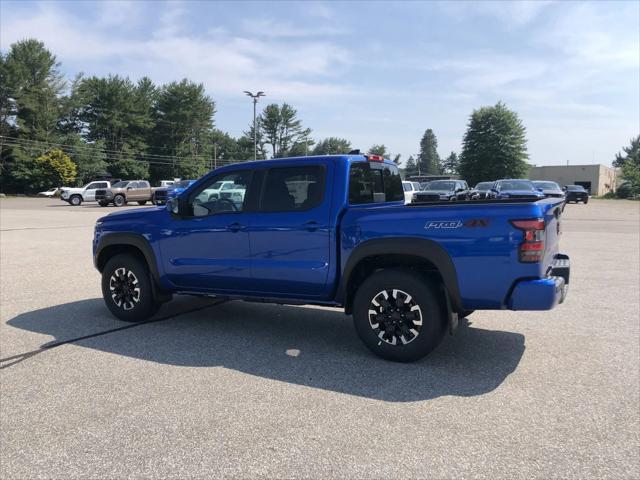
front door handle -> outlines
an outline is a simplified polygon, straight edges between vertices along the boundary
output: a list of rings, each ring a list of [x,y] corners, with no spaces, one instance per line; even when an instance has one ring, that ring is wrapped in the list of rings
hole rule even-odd
[[[318,222],[314,221],[309,221],[305,223],[303,227],[307,230],[310,231],[316,231],[320,226]]]
[[[233,232],[237,232],[243,229],[244,227],[243,225],[237,222],[235,222],[227,226],[227,229]]]

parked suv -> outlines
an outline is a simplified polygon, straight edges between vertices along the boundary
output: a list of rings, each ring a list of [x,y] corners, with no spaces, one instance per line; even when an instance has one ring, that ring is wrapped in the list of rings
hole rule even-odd
[[[468,200],[470,197],[470,191],[466,182],[461,180],[438,180],[427,183],[426,186],[420,191],[413,194],[413,202],[438,201],[449,201]]]
[[[565,194],[565,198],[567,203],[574,202],[582,202],[587,205],[589,198],[589,194],[587,190],[585,190],[583,186],[579,185],[568,185],[564,187]]]
[[[111,203],[117,207],[121,207],[125,205],[130,201],[137,201],[139,205],[145,205],[147,201],[151,201],[153,194],[153,190],[147,180],[128,180],[116,183],[109,189],[96,191],[95,197],[100,206],[106,207]]]

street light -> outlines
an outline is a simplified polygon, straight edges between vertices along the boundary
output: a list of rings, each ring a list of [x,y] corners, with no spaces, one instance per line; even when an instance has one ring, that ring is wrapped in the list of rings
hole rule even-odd
[[[254,160],[258,159],[257,158],[257,138],[256,117],[256,108],[257,102],[259,97],[265,96],[264,92],[260,91],[255,94],[248,91],[244,91],[245,94],[253,99],[253,117],[254,139]]]

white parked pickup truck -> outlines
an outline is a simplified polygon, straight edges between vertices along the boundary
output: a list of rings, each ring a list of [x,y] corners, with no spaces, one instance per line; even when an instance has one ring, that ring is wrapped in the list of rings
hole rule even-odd
[[[97,201],[95,197],[96,190],[101,189],[107,189],[111,187],[111,183],[108,181],[93,181],[83,187],[62,187],[61,192],[60,199],[74,206],[78,206],[85,202],[93,202]]]

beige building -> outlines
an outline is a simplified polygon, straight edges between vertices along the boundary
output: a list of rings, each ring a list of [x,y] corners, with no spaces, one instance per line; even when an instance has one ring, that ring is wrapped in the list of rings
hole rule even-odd
[[[529,178],[532,180],[547,180],[557,182],[561,187],[572,184],[581,185],[593,195],[603,195],[611,191],[615,190],[619,178],[618,174],[614,168],[599,164],[592,165],[543,166],[533,166],[530,171]]]

